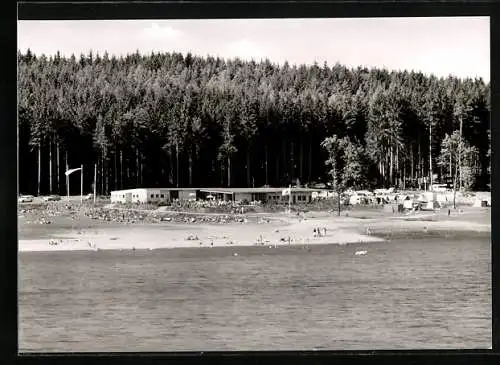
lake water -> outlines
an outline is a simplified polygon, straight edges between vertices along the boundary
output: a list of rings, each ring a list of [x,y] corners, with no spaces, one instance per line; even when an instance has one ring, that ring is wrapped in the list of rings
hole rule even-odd
[[[171,249],[148,251],[123,251],[20,253],[19,258],[19,347],[21,352],[38,351],[129,351],[290,350],[330,349],[334,350],[452,348],[488,348],[491,344],[491,241],[489,236],[449,239],[394,240],[382,243],[296,247],[272,247]],[[354,256],[355,251],[368,250],[365,256]]]

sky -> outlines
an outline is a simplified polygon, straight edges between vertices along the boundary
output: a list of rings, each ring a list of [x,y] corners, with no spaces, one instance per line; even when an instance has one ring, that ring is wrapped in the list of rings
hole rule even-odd
[[[209,55],[230,58],[253,59],[257,61],[267,58],[273,63],[310,64],[316,62],[321,65],[325,62],[331,66],[338,62],[349,67],[384,67],[390,70],[414,70],[444,78],[451,74],[458,77],[482,77],[487,83],[490,79],[490,44],[489,17],[450,17],[446,18],[359,18],[337,19],[265,19],[139,20],[18,21],[18,47],[23,53],[29,48],[36,54],[55,54],[58,50],[64,55],[94,52],[121,55],[134,52],[147,53],[153,51],[190,53],[201,56]]]

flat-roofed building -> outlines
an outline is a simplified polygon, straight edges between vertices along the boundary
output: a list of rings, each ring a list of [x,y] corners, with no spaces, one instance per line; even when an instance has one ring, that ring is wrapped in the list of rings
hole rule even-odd
[[[220,200],[240,202],[245,200],[249,202],[256,201],[278,203],[288,203],[290,199],[290,195],[284,195],[284,191],[286,194],[290,189],[286,188],[205,188],[200,190],[200,196],[211,196],[216,199]],[[302,203],[308,203],[312,201],[313,193],[318,193],[323,189],[297,188],[291,188],[291,204]]]
[[[246,201],[250,202],[255,201],[280,204],[288,204],[289,200],[292,204],[301,203],[307,203],[311,202],[313,198],[313,194],[317,195],[323,189],[297,188],[291,188],[291,199],[288,193],[289,188],[266,188],[141,188],[121,190],[111,192],[111,203],[156,203],[163,202],[167,203],[175,200],[184,201],[200,199],[211,199],[223,201],[230,201],[239,202]]]
[[[186,189],[178,188],[138,188],[134,189],[130,189],[114,191],[111,192],[111,203],[158,203],[163,202],[165,203],[173,201],[177,199],[182,201],[187,200],[196,200],[197,194],[197,189],[184,188]]]

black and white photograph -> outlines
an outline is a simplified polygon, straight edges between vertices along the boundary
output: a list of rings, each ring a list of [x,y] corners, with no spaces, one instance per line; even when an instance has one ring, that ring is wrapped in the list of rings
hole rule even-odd
[[[490,57],[490,17],[446,17],[90,20],[17,20],[18,195],[18,343],[20,352],[139,352],[218,351],[489,349],[492,345]]]

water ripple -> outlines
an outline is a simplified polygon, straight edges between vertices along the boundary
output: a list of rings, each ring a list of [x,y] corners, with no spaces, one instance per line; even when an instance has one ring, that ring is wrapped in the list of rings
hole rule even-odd
[[[354,259],[356,244],[344,247],[334,245],[315,248],[309,254],[299,250],[281,254],[260,248],[239,248],[239,257],[235,259],[231,248],[200,252],[196,249],[156,250],[154,254],[106,252],[99,256],[94,253],[57,253],[57,259],[44,253],[20,253],[19,297],[20,351],[135,351],[329,349],[483,348],[491,344],[491,286],[490,241],[486,239],[439,242],[428,239],[370,244],[369,254],[361,259]]]

